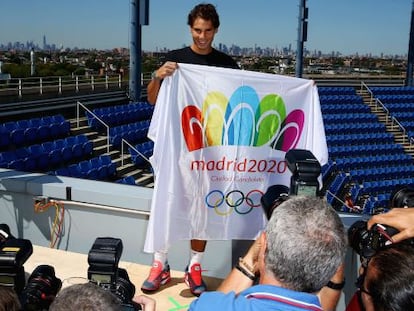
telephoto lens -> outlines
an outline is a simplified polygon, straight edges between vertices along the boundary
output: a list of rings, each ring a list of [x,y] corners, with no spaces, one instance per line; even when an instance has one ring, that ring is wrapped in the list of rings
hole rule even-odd
[[[41,265],[36,267],[30,276],[27,283],[20,296],[20,300],[23,310],[48,310],[50,305],[53,301],[61,288],[62,284],[61,280],[55,276],[55,271],[53,267],[48,265]]]

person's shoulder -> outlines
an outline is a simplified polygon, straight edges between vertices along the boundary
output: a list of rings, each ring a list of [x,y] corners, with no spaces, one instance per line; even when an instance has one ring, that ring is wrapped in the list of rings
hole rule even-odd
[[[239,67],[237,63],[234,59],[234,58],[227,54],[223,52],[213,48],[211,55],[223,65],[223,66],[232,68],[239,69]]]
[[[214,309],[214,307],[218,308],[222,310],[226,310],[228,311],[233,310],[234,301],[236,300],[236,296],[234,292],[225,293],[218,291],[212,291],[203,293],[199,298],[193,300],[190,306],[189,311],[199,311],[210,310]]]
[[[185,47],[183,48],[177,49],[169,51],[166,56],[166,60],[171,61],[179,62],[183,55],[189,54],[191,51],[190,47]]]

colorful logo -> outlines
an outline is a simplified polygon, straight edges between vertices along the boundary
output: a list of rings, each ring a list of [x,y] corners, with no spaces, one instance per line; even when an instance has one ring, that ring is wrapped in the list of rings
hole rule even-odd
[[[256,90],[249,86],[241,86],[231,95],[230,99],[220,92],[210,92],[204,100],[201,111],[197,106],[191,105],[187,106],[183,109],[181,117],[182,129],[188,150],[192,151],[211,146],[229,145],[250,146],[268,146],[285,152],[297,146],[304,126],[304,112],[299,109],[293,110],[288,114],[282,97],[276,94],[268,94],[260,100]]]
[[[261,207],[261,202],[260,200],[263,195],[263,192],[257,189],[250,191],[246,194],[239,190],[233,190],[224,194],[221,190],[212,190],[206,195],[205,200],[206,205],[210,208],[213,208],[218,215],[222,216],[226,216],[231,214],[234,210],[237,214],[244,215],[250,213],[254,208]]]

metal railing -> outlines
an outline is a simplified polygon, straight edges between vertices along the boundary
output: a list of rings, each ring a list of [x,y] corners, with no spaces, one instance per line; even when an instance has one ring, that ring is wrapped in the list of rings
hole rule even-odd
[[[106,129],[106,134],[107,132],[106,138],[107,152],[109,155],[110,147],[110,132],[109,134],[110,127],[94,113],[83,104],[81,102],[77,101],[77,114],[76,118],[77,126],[79,129],[80,119],[80,108],[82,108],[89,113],[101,123]]]
[[[124,148],[124,144],[125,144],[132,149],[146,161],[151,165],[151,163],[147,157],[143,154],[127,141],[123,138],[122,137],[121,146],[121,164],[123,167],[124,163],[124,153],[125,155]]]
[[[53,93],[60,95],[64,92],[78,93],[82,91],[108,90],[119,89],[123,89],[123,83],[128,83],[122,80],[122,76],[120,75],[112,75],[96,76],[92,75],[88,76],[57,76],[41,77],[19,78],[12,78],[8,80],[4,80],[2,85],[0,83],[0,96],[7,95],[13,95],[21,98],[26,95],[43,95],[46,93]]]
[[[393,128],[398,127],[402,134],[403,143],[405,143],[407,138],[410,145],[414,145],[414,139],[409,137],[407,129],[394,117],[391,114],[388,108],[382,102],[382,101],[375,97],[373,93],[366,83],[362,82],[361,85],[361,91],[365,89],[365,90],[369,92],[370,96],[370,104],[375,104],[375,112],[381,111],[381,110],[385,112],[386,119],[386,123],[388,123],[390,119],[391,123],[391,127]]]

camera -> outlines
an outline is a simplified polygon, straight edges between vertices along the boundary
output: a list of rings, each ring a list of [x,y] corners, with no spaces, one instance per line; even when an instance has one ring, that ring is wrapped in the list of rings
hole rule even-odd
[[[412,186],[405,186],[403,187],[397,188],[392,192],[391,197],[389,201],[389,207],[391,208],[395,207],[399,208],[410,207],[414,207],[414,187]]]
[[[48,310],[50,305],[53,301],[57,294],[60,290],[62,286],[61,280],[55,276],[55,271],[53,267],[48,265],[38,265],[28,279],[27,284],[24,288],[20,296],[20,302],[24,310]]]
[[[366,266],[371,258],[374,256],[377,251],[383,249],[388,244],[387,241],[392,242],[392,236],[398,232],[397,228],[381,224],[375,224],[369,231],[367,227],[367,222],[363,220],[359,220],[351,225],[348,230],[348,238],[349,244],[353,250],[359,254],[361,259],[361,263]],[[391,195],[389,202],[390,209],[394,207],[398,208],[414,206],[414,188],[405,186],[401,188],[396,188]],[[412,239],[406,242],[413,244]]]
[[[315,157],[309,150],[299,149],[290,149],[285,155],[285,159],[290,172],[292,173],[290,181],[290,188],[284,185],[274,185],[270,186],[261,198],[261,204],[267,218],[270,219],[274,209],[289,198],[289,196],[299,195],[314,196],[322,196],[319,185],[318,179],[321,172],[321,165]]]
[[[369,231],[367,228],[367,221],[359,220],[352,224],[348,230],[348,238],[349,244],[353,250],[359,254],[361,259],[362,264],[366,267],[369,261],[375,254],[378,250],[382,249],[386,246],[386,242],[391,240],[392,235],[398,233],[398,230],[392,227],[379,224],[375,224]]]
[[[25,271],[23,265],[31,255],[33,251],[32,243],[28,240],[15,238],[10,232],[9,226],[6,224],[0,224],[0,285],[13,288],[15,292],[19,295],[25,286]]]
[[[118,267],[119,262],[123,249],[122,240],[116,238],[106,237],[100,237],[95,240],[88,254],[88,277],[89,281],[96,284],[102,288],[109,291],[115,295],[122,306],[122,310],[141,310],[140,305],[132,301],[135,293],[135,286],[130,280],[126,270]]]
[[[292,174],[290,184],[290,195],[299,195],[316,196],[320,196],[318,176],[319,178],[321,171],[321,166],[319,162],[315,157],[309,150],[297,149],[290,149],[285,155],[285,159],[287,162],[288,167]]]
[[[33,247],[31,241],[26,239],[15,238],[10,232],[10,227],[6,224],[0,224],[0,286],[10,287],[15,291],[19,298],[23,310],[47,310],[61,287],[62,283],[60,279],[56,278],[53,266],[41,265],[36,268],[29,277],[26,285],[25,272],[23,265],[33,253]]]

